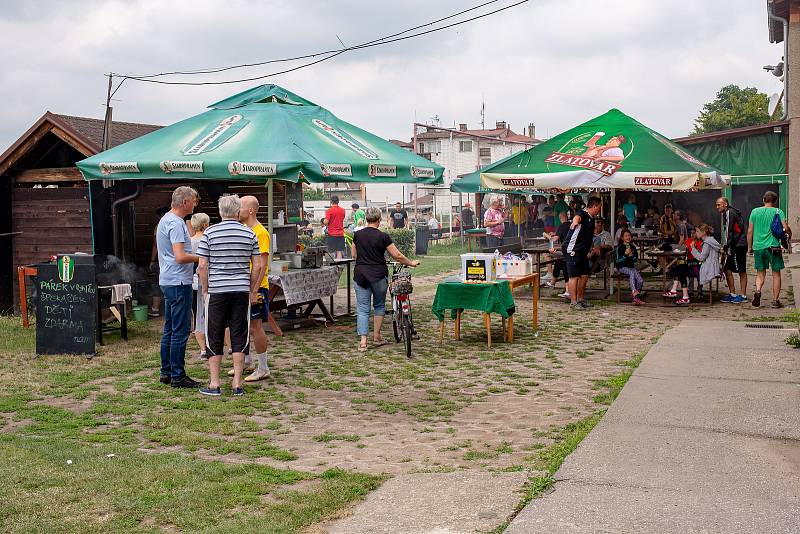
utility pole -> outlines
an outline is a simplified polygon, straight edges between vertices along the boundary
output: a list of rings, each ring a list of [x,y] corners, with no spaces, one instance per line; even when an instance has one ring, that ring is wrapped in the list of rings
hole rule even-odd
[[[110,146],[111,142],[112,116],[111,97],[112,93],[113,73],[107,74],[108,80],[108,84],[106,106],[104,124],[102,143],[101,147],[103,151],[107,150]]]

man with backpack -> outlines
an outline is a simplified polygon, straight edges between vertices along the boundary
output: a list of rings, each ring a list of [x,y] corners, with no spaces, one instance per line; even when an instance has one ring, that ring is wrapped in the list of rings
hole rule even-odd
[[[716,200],[715,206],[721,217],[721,243],[727,255],[724,267],[725,275],[730,294],[721,298],[721,302],[734,303],[741,303],[747,301],[747,288],[748,284],[746,260],[748,248],[747,237],[741,212],[730,204],[727,198],[721,197]],[[734,273],[738,273],[740,284],[740,293],[736,294],[735,287]]]
[[[761,290],[765,281],[767,267],[772,271],[772,287],[773,299],[772,308],[782,308],[779,298],[781,289],[781,271],[784,267],[781,248],[781,240],[788,240],[789,230],[784,212],[776,207],[778,196],[775,192],[767,191],[763,197],[764,206],[753,209],[750,215],[747,237],[748,249],[754,255],[756,275],[756,288],[752,302],[753,307],[759,307],[761,302]]]

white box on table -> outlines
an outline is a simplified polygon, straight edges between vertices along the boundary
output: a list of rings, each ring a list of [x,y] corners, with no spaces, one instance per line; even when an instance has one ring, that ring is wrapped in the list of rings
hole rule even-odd
[[[497,258],[496,254],[480,253],[461,254],[461,277],[462,281],[472,280],[481,281],[494,281],[497,277]]]
[[[497,263],[497,278],[512,278],[524,276],[531,274],[533,271],[533,263],[531,255],[521,259],[508,259],[500,258]]]

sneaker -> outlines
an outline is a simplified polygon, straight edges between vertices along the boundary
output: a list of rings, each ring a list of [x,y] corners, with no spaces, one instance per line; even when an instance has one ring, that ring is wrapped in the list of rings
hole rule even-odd
[[[673,298],[677,297],[677,292],[673,291],[664,291],[666,292],[662,293],[662,297],[669,298]]]
[[[774,300],[771,306],[772,308],[776,309],[783,308],[783,304],[778,300]]]
[[[544,282],[552,282],[553,280],[553,276],[549,274],[546,274],[540,279]]]
[[[208,356],[207,352],[203,351],[198,354],[198,359],[203,361],[207,361],[208,360]]]
[[[171,380],[171,387],[176,388],[188,388],[193,389],[199,387],[200,383],[192,379],[187,376],[185,376],[179,380]]]
[[[735,295],[727,294],[729,295],[724,295],[720,298],[720,302],[727,303],[732,303],[734,298],[735,298]]]
[[[269,368],[265,370],[257,369],[255,371],[243,379],[246,382],[254,382],[259,381],[263,379],[269,378],[271,375]]]
[[[633,305],[638,306],[644,305],[646,303],[637,296],[635,297],[634,297],[632,301]]]
[[[545,282],[544,280],[544,285],[549,288],[554,288],[555,286],[555,284],[550,280],[546,280]]]
[[[680,305],[689,304],[691,299],[682,297],[676,300],[675,299],[675,304]]]
[[[570,297],[569,293],[565,291],[565,292],[558,294],[558,297],[569,299]]]
[[[588,301],[584,299],[580,301],[577,302],[585,309],[591,308],[594,306],[588,302]]]
[[[243,374],[249,373],[253,373],[256,369],[255,366],[251,365],[252,366],[246,367],[243,370]],[[227,374],[230,377],[234,376],[235,372],[234,373],[234,369],[230,369]]]
[[[171,382],[171,376],[161,375],[159,380],[161,384],[169,385]]]
[[[235,387],[237,388],[233,388],[232,395],[236,397],[243,396],[245,395],[245,390],[241,387]]]
[[[741,295],[734,295],[729,302],[734,303],[742,303],[746,301],[745,297]]]
[[[741,295],[738,295],[742,300],[744,302],[748,301],[748,299],[747,295],[743,294],[739,294]]]
[[[754,293],[754,296],[751,303],[753,307],[760,307],[761,301],[761,293],[762,292],[758,291]]]
[[[199,389],[199,393],[208,396],[221,396],[221,388],[219,387],[214,388],[208,387],[203,387]]]
[[[570,303],[570,308],[575,311],[584,311],[587,309],[582,306],[580,302]]]

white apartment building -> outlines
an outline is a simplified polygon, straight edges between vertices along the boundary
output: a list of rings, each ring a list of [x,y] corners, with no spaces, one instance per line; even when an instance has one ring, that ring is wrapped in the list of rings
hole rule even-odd
[[[497,121],[494,129],[469,129],[466,123],[459,124],[458,130],[426,125],[416,125],[416,134],[413,140],[415,152],[444,167],[444,182],[447,187],[459,176],[470,173],[519,151],[529,148],[541,142],[534,137],[534,127],[531,123],[526,130],[525,135],[515,133],[505,121]]]

